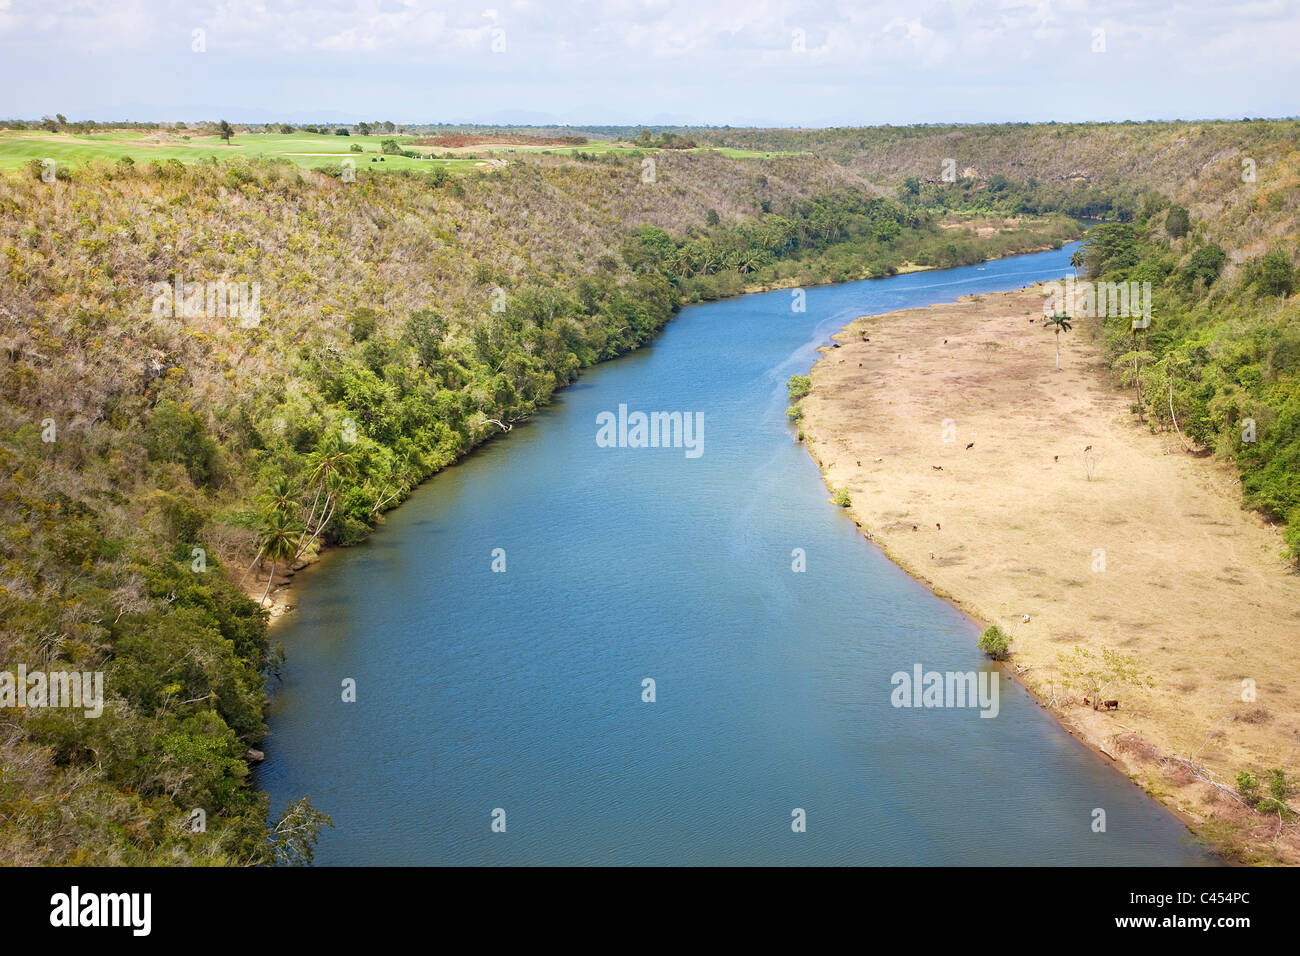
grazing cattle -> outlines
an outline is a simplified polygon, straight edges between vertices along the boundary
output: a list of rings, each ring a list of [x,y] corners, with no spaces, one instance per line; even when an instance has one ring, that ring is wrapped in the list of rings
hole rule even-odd
[[[1059,462],[1059,455],[1054,455],[1054,462]]]
[[[969,450],[974,447],[975,442],[971,442],[966,446],[966,450]]]
[[[937,530],[941,530],[941,526],[940,523],[936,522],[936,528]]]
[[[1090,705],[1091,702],[1090,702],[1089,698],[1085,697],[1083,699],[1083,704],[1086,705]]]
[[[1117,710],[1119,706],[1119,700],[1104,700],[1100,702],[1106,710]]]
[[[937,471],[941,471],[943,470],[942,466],[933,466],[932,464],[932,469]]]
[[[918,526],[914,524],[911,529],[915,532],[918,531]]]

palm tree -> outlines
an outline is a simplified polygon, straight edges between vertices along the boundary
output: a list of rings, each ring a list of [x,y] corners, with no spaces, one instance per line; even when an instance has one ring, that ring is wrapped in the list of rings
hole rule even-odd
[[[1070,331],[1072,327],[1070,319],[1067,313],[1061,312],[1055,312],[1051,317],[1044,319],[1044,326],[1053,329],[1056,337],[1056,370],[1061,371],[1059,344],[1059,336],[1062,331]]]
[[[270,510],[289,513],[297,503],[293,495],[291,484],[287,478],[281,475],[270,485],[265,496]]]
[[[355,465],[339,434],[330,434],[323,439],[321,445],[309,460],[308,484],[323,483],[333,472],[343,476],[349,476],[355,472]]]
[[[356,464],[341,438],[334,433],[325,438],[317,451],[312,455],[308,465],[308,485],[316,486],[316,493],[306,522],[305,531],[295,557],[301,556],[320,534],[330,521],[345,479],[355,474]],[[325,497],[322,504],[321,497],[323,492]]]
[[[280,476],[270,486],[264,496],[267,506],[263,513],[263,517],[268,519],[274,514],[290,514],[296,502],[292,495],[291,486],[287,478]],[[253,560],[238,584],[242,586],[248,575],[264,556],[265,549],[263,545]]]
[[[259,536],[262,553],[271,560],[271,567],[261,604],[265,602],[272,584],[277,563],[295,556],[304,527],[288,515],[281,512],[273,512],[267,516],[267,522]]]

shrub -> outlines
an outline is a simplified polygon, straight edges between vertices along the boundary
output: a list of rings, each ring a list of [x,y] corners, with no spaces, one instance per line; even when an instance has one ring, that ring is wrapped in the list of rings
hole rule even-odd
[[[362,307],[356,309],[350,314],[349,327],[353,340],[357,342],[366,341],[375,332],[377,320],[374,310]]]
[[[1275,768],[1269,771],[1268,780],[1268,787],[1270,796],[1277,801],[1285,801],[1288,795],[1289,789],[1289,784],[1286,778],[1285,771],[1280,768]]]
[[[217,445],[205,432],[203,417],[186,406],[179,405],[169,400],[162,400],[156,408],[153,417],[146,426],[145,444],[147,453],[152,460],[177,462],[183,465],[193,481],[200,486],[208,485],[214,477],[217,463]]]
[[[1211,285],[1218,277],[1227,258],[1224,250],[1218,244],[1211,244],[1198,249],[1192,254],[1188,265],[1183,274],[1186,284],[1190,286],[1198,278],[1203,280],[1206,286]]]
[[[851,505],[851,498],[847,488],[840,488],[834,493],[832,501],[838,506],[846,508]]]
[[[1239,794],[1247,805],[1254,807],[1260,802],[1260,784],[1257,778],[1248,771],[1242,771],[1236,775],[1236,785]]]
[[[1282,249],[1273,249],[1259,260],[1251,270],[1253,281],[1260,292],[1266,295],[1286,297],[1292,293],[1295,281],[1295,271],[1288,256]]]
[[[811,391],[811,380],[809,376],[796,375],[792,375],[788,382],[788,389],[790,400],[797,400],[806,396]]]
[[[978,644],[979,648],[995,661],[1008,659],[1010,651],[1010,639],[1000,627],[995,624],[987,628],[980,637]]]
[[[1167,232],[1171,238],[1180,238],[1186,235],[1190,229],[1190,217],[1188,211],[1180,206],[1172,206],[1167,214],[1165,223]]]

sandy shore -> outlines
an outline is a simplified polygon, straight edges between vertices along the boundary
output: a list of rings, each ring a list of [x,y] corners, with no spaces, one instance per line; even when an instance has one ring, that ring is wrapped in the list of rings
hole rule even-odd
[[[1117,389],[1095,337],[1099,320],[1081,320],[1061,340],[1063,372],[1055,371],[1053,335],[1041,327],[1042,292],[1026,289],[854,321],[812,371],[813,391],[804,400],[804,434],[832,489],[848,488],[857,523],[893,560],[981,622],[1000,625],[1013,639],[1012,672],[1057,713],[1068,728],[1109,757],[1235,861],[1300,863],[1300,826],[1249,811],[1214,782],[1231,786],[1238,771],[1282,767],[1294,779],[1300,769],[1300,581],[1283,560],[1281,533],[1240,507],[1240,485],[1229,466],[1187,454],[1175,433],[1152,434],[1130,414],[1133,393]],[[1081,692],[1062,686],[1061,656],[1078,645],[1093,652],[1112,647],[1133,658],[1152,684],[1113,686],[1103,696],[1120,700],[1119,710],[1101,713],[1083,705]]]

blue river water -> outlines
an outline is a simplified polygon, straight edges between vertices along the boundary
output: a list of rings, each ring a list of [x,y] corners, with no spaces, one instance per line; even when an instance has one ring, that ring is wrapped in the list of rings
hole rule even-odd
[[[332,555],[294,584],[295,610],[275,630],[289,657],[283,684],[274,690],[258,784],[271,793],[273,814],[304,793],[334,820],[316,849],[319,864],[1048,864],[1195,864],[1213,862],[1178,820],[1062,729],[1029,695],[1002,676],[995,718],[969,707],[903,708],[890,704],[896,671],[991,672],[976,644],[977,625],[891,564],[829,500],[821,475],[785,418],[786,380],[809,369],[828,336],[856,317],[1018,287],[1068,274],[1070,247],[957,269],[807,289],[806,312],[795,312],[787,290],[685,308],[650,347],[586,372],[545,410],[423,485],[366,544]],[[603,447],[597,443],[598,415],[638,410],[703,414],[698,456],[685,447]],[[355,682],[356,702],[343,700],[348,679]],[[792,570],[801,548],[807,570]]]

